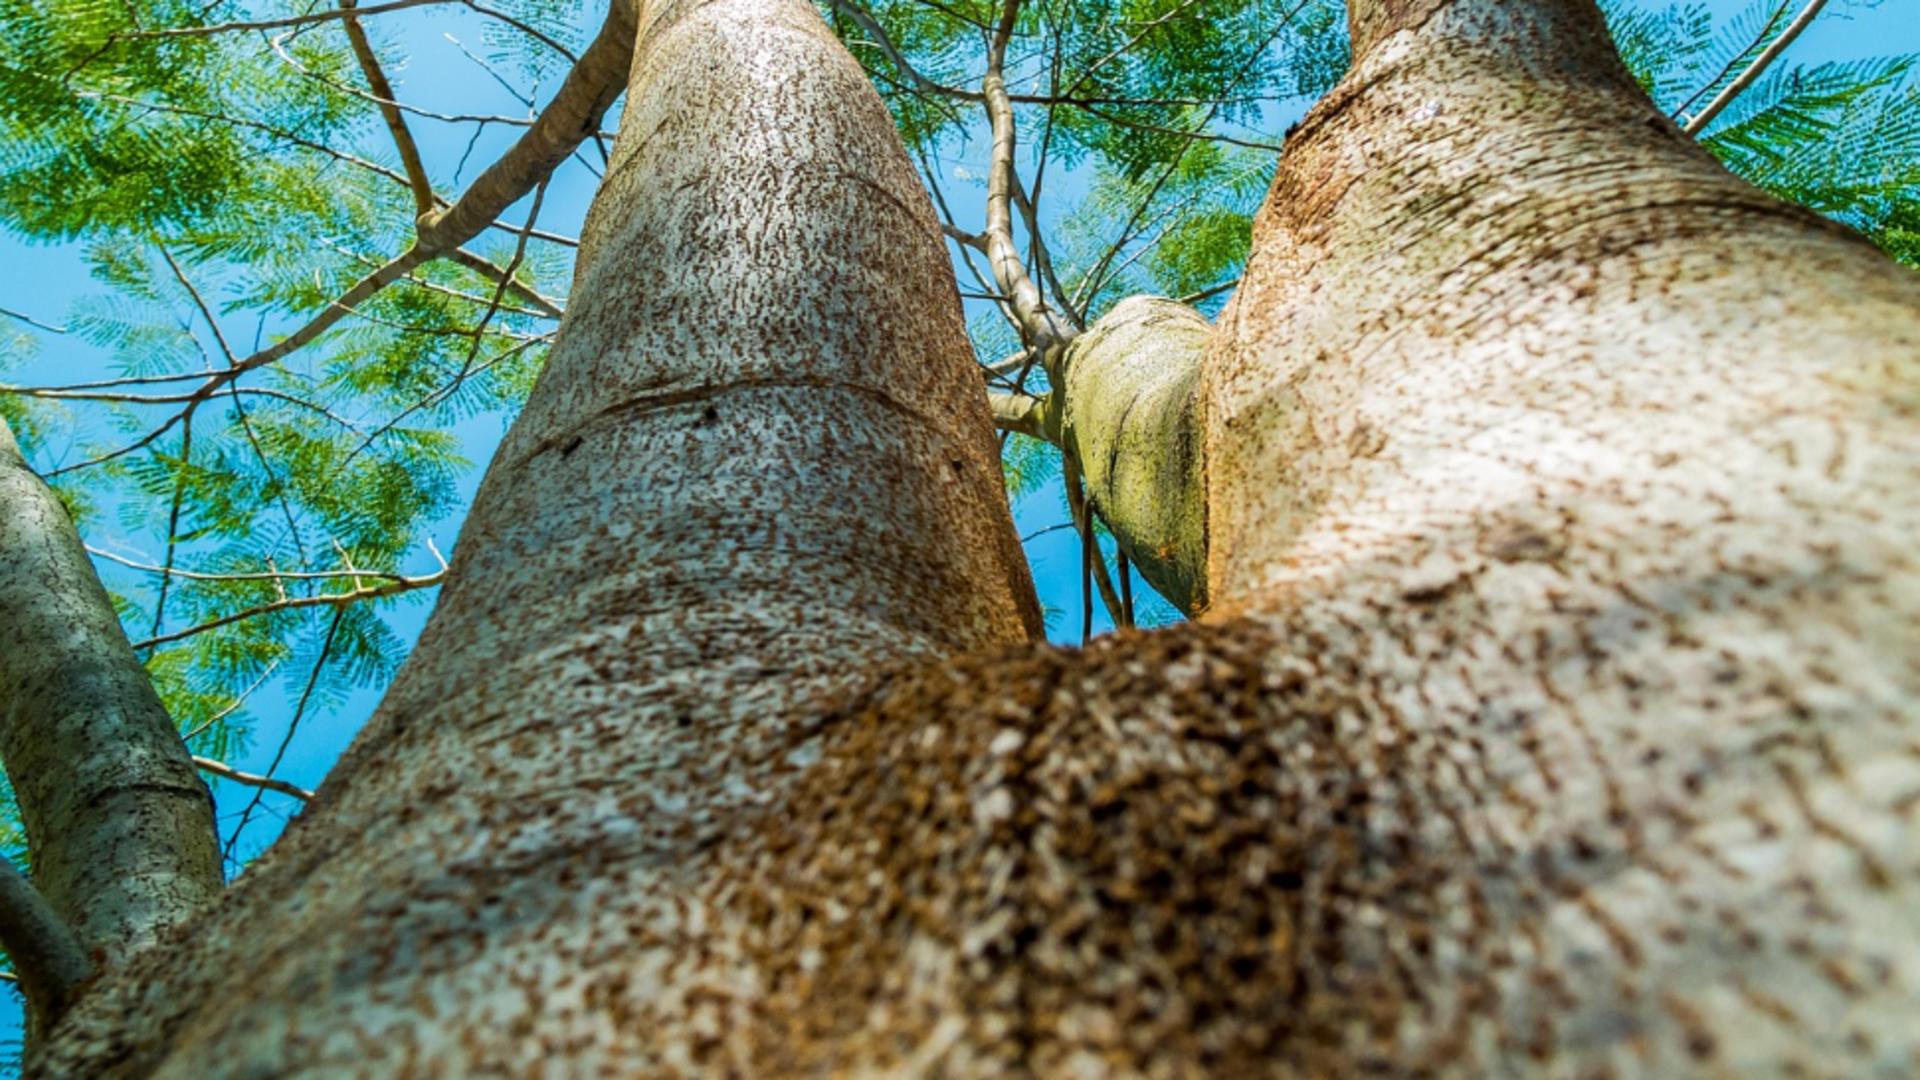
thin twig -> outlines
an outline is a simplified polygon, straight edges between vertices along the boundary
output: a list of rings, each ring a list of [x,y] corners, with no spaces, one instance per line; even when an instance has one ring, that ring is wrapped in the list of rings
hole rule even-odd
[[[1242,279],[1237,276],[1230,280],[1184,296],[1177,298],[1175,302],[1191,306],[1236,288]]]
[[[460,0],[464,5],[476,13],[492,18],[521,31],[560,55],[571,63],[578,63],[578,56],[563,44],[529,24],[505,12],[484,5],[473,0]]]
[[[1078,528],[1072,521],[1068,521],[1040,528],[1020,537],[1020,542],[1024,544],[1044,535],[1059,531]]]
[[[1682,130],[1689,135],[1697,135],[1716,117],[1760,77],[1764,72],[1814,20],[1828,0],[1810,0],[1801,12],[1747,68],[1738,76],[1697,115],[1686,122]]]
[[[266,776],[244,772],[222,762],[204,756],[194,755],[191,760],[200,770],[238,783],[287,795],[305,802],[313,798],[313,793],[289,782]]]
[[[297,730],[331,652],[336,635],[347,609],[343,607],[335,611],[317,657],[284,735],[264,775],[270,778],[283,759]],[[256,788],[253,796],[242,813],[239,821],[221,852],[223,862],[231,859],[233,849],[261,800],[262,790]]]
[[[1090,572],[1103,604],[1116,627],[1125,624],[1119,597],[1110,576],[1093,527],[1093,513],[1084,491],[1082,470],[1070,449],[1063,449],[1062,455],[1064,480],[1069,510],[1080,532],[1090,565],[1086,569]]]
[[[135,650],[143,650],[203,633],[247,619],[279,611],[322,606],[344,608],[363,601],[398,595],[418,589],[438,586],[444,580],[445,571],[436,572],[418,577],[404,577],[380,585],[354,589],[346,592],[287,597],[233,612],[181,630],[151,637],[134,645]]]
[[[246,688],[229,704],[189,731],[182,735],[182,741],[187,743],[237,711],[243,706],[247,699],[267,681],[278,668],[280,661],[275,660]]]
[[[45,323],[19,312],[0,306],[0,314],[49,332],[63,334],[68,332],[67,328]]]
[[[1682,118],[1693,104],[1703,96],[1713,91],[1740,66],[1742,60],[1763,46],[1773,32],[1776,26],[1789,10],[1790,0],[1780,0],[1754,37],[1745,47],[1732,54],[1714,76],[1672,110],[1669,115],[1676,119]]]
[[[200,36],[230,32],[270,30],[380,14],[433,4],[450,2],[454,0],[392,0],[364,8],[345,8],[265,20],[232,22],[195,27],[177,27],[116,33],[110,36],[108,41]]]

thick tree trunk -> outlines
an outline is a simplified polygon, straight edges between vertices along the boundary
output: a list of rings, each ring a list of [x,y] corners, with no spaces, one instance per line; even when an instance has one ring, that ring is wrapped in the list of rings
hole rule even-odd
[[[801,0],[664,0],[643,4],[622,132],[586,230],[569,311],[549,366],[482,483],[435,614],[394,687],[305,813],[199,928],[192,952],[150,962],[91,995],[69,1038],[43,1055],[47,1072],[204,1075],[436,1062],[436,1071],[525,1070],[565,1045],[591,1060],[637,1060],[649,1033],[620,1024],[578,1043],[606,1006],[678,988],[656,970],[676,959],[670,911],[698,883],[702,854],[767,787],[765,748],[819,709],[811,703],[892,664],[1028,640],[1042,625],[1001,484],[996,448],[935,215],[876,93],[818,16]],[[612,958],[631,987],[610,995],[598,957]]]
[[[1290,139],[1242,287],[1207,349],[1199,410],[1163,386],[1150,414],[1204,432],[1207,622],[1069,651],[1014,645],[1033,625],[932,219],[871,91],[804,5],[771,0],[648,4],[618,156],[594,213],[561,348],[483,487],[440,610],[386,704],[306,815],[183,946],[148,952],[92,990],[40,1054],[45,1073],[625,1072],[1064,1074],[1908,1073],[1919,1059],[1920,573],[1908,547],[1920,524],[1920,283],[1850,236],[1738,184],[1653,111],[1618,66],[1590,0],[1357,0],[1355,70]],[[1076,406],[1070,360],[1066,414],[1098,427],[1105,386]]]

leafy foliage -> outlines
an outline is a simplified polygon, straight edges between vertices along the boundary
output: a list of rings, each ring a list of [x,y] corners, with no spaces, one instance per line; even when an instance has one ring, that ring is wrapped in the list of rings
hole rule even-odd
[[[1701,142],[1735,173],[1783,199],[1803,205],[1857,229],[1905,265],[1919,267],[1911,229],[1920,216],[1920,88],[1913,79],[1914,55],[1890,55],[1851,61],[1773,66],[1701,132]],[[1628,67],[1658,106],[1683,120],[1731,85],[1782,31],[1800,6],[1781,0],[1757,0],[1717,27],[1706,4],[1688,1],[1659,8],[1640,7],[1627,0],[1610,0],[1602,5]]]

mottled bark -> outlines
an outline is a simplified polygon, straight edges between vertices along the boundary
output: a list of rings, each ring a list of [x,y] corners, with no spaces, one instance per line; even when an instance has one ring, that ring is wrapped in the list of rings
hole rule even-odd
[[[34,855],[34,883],[85,949],[113,962],[149,943],[205,905],[222,888],[210,796],[124,633],[62,504],[25,462],[4,423],[0,421],[0,751]]]
[[[1001,485],[995,442],[935,215],[877,95],[819,17],[801,0],[666,1],[642,6],[628,104],[610,168],[587,224],[572,299],[551,361],[482,483],[433,618],[375,716],[283,839],[237,883],[229,901],[197,927],[193,954],[137,964],[88,996],[41,1059],[46,1072],[197,1075],[399,1069],[410,1060],[455,1075],[550,1066],[562,1047],[580,1064],[648,1061],[649,1031],[606,1012],[700,992],[669,975],[684,937],[675,913],[701,880],[712,845],[773,789],[767,748],[881,666],[1029,640],[1041,623]]]
[[[1852,234],[1738,182],[1648,104],[1616,59],[1594,6],[1585,0],[1356,3],[1354,71],[1295,131],[1255,233],[1254,254],[1206,365],[1210,585],[1217,615],[1245,613],[1277,641],[1264,677],[1302,687],[1341,742],[1301,769],[1313,835],[1292,932],[1313,958],[1292,976],[1317,1048],[1338,1060],[1462,1072],[1550,1065],[1557,1070],[1905,1075],[1920,1061],[1920,831],[1920,569],[1911,544],[1920,524],[1920,281]]]
[[[1204,356],[1197,422],[1172,390],[1135,405],[1204,430],[1208,616],[1203,622],[1069,651],[1015,644],[1033,625],[934,223],[876,100],[809,10],[778,0],[651,4],[643,13],[630,108],[554,362],[488,476],[436,617],[376,720],[277,848],[198,926],[193,954],[148,952],[83,999],[39,1058],[46,1074],[446,1073],[1141,1075],[1907,1075],[1919,1059],[1920,574],[1909,546],[1920,525],[1920,283],[1849,234],[1738,184],[1653,110],[1617,64],[1591,0],[1355,0],[1356,67],[1289,141],[1243,283]]]

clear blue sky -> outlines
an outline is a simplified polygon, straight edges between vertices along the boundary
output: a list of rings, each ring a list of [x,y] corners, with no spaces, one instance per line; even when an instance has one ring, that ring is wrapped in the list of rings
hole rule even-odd
[[[470,112],[524,113],[526,109],[444,35],[485,56],[479,17],[449,5],[384,16],[386,28],[412,57],[407,65],[390,71],[401,99],[430,108]],[[1792,47],[1787,62],[1815,62],[1920,50],[1920,0],[1833,0],[1815,26]],[[76,247],[27,246],[9,233],[0,233],[0,265],[8,268],[4,306],[53,325],[63,323],[76,299],[102,292],[89,277]],[[363,690],[339,708],[303,723],[278,774],[304,787],[314,788],[377,703],[378,693]],[[1077,640],[1080,620],[1080,553],[1072,531],[1058,530],[1029,542],[1027,550],[1042,601],[1062,612],[1052,625],[1055,640]],[[46,334],[36,357],[4,374],[5,380],[27,383],[70,382],[113,375],[106,354],[70,337]],[[253,698],[252,711],[257,718],[250,748],[232,761],[239,768],[262,772],[285,733],[293,706],[287,686],[274,683]],[[966,178],[985,175],[985,143],[978,139],[941,164],[945,189],[962,220],[980,221],[983,189]],[[577,236],[595,181],[575,167],[556,179],[541,216],[541,227]],[[476,465],[460,482],[464,504],[503,431],[503,417],[482,415],[459,426],[464,452]],[[1015,522],[1024,535],[1058,523],[1065,517],[1058,481],[1018,502]],[[469,130],[424,121],[413,126],[429,164],[459,157]],[[292,808],[284,797],[268,794],[240,846],[242,853],[257,851],[275,836]],[[150,562],[158,554],[147,536],[114,535],[114,515],[100,514],[88,536],[89,542]],[[1067,172],[1048,178],[1054,212],[1073,203],[1085,184]],[[425,620],[427,603],[399,607],[388,622],[410,642]],[[0,992],[0,1043],[19,1039],[19,1013],[15,994]],[[508,141],[513,132],[495,127],[474,147],[467,176]],[[224,782],[215,786],[224,826],[252,792]],[[460,524],[456,516],[440,523],[431,533],[442,551],[451,550]],[[1710,0],[1708,7],[1721,18],[1748,6],[1746,0]],[[103,574],[118,588],[137,584],[112,564],[102,564]],[[1111,628],[1096,603],[1096,633]],[[424,551],[413,569],[426,571],[434,565]],[[1294,117],[1274,116],[1276,132]],[[524,206],[505,215],[516,220]]]

